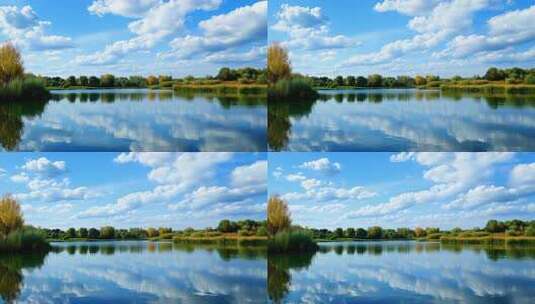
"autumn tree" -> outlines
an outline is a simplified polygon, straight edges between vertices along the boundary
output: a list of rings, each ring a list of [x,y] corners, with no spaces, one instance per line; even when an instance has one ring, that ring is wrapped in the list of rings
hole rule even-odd
[[[159,84],[159,80],[158,77],[154,76],[155,75],[150,75],[147,79],[147,84],[150,86],[158,85]]]
[[[271,45],[268,49],[268,78],[269,82],[273,84],[282,79],[289,78],[292,72],[291,65],[287,49],[276,43]]]
[[[275,235],[277,232],[286,230],[290,228],[291,222],[290,214],[287,203],[283,200],[276,196],[269,198],[268,205],[268,211],[267,209],[268,217],[267,222],[268,230],[271,235]]]
[[[0,199],[0,237],[6,237],[10,233],[17,230],[22,228],[24,224],[24,221],[20,205],[15,199],[10,196],[5,196]]]
[[[17,48],[11,43],[7,43],[0,47],[0,85],[5,85],[17,78],[23,77],[24,73],[24,68],[21,54]]]

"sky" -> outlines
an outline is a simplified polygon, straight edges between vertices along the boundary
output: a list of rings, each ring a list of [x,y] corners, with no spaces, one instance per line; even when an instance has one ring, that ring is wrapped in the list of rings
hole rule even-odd
[[[131,75],[170,74],[176,77],[213,75],[223,66],[238,67],[248,66],[265,67],[267,30],[267,1],[239,0],[55,0],[52,6],[50,1],[34,0],[0,0],[0,41],[10,41],[20,48],[28,71],[46,76],[95,75],[110,73],[117,75]]]
[[[443,229],[484,227],[489,219],[515,219],[532,220],[535,216],[535,153],[421,153],[405,152],[400,154],[384,153],[269,153],[268,187],[270,196],[277,195],[288,202],[294,224],[317,228],[366,227],[377,225],[387,228],[412,227],[439,227]]]
[[[443,77],[483,75],[490,66],[505,67],[519,66],[532,68],[535,61],[535,27],[533,23],[535,16],[535,1],[531,0],[343,0],[332,1],[311,0],[270,0],[268,13],[269,43],[279,42],[289,49],[294,70],[301,73],[318,76],[355,75],[368,75],[376,73],[392,76],[401,75],[439,75]]]
[[[54,228],[114,226],[118,228],[149,227],[172,227],[176,229],[216,227],[221,219],[237,220],[244,219],[265,220],[267,192],[267,162],[265,153],[56,153],[2,153],[0,160],[0,195],[9,193],[21,203],[26,223],[34,226]]]

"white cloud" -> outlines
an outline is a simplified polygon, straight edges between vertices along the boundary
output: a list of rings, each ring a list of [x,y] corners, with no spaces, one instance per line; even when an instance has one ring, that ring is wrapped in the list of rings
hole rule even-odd
[[[235,187],[241,187],[255,185],[266,185],[267,181],[267,172],[268,164],[266,160],[261,160],[249,165],[237,167],[232,171],[231,176],[231,184]]]
[[[36,51],[53,50],[69,48],[74,46],[71,38],[63,36],[51,35],[45,35],[45,29],[52,24],[46,21],[40,21],[35,11],[29,6],[25,6],[20,9],[15,6],[0,6],[0,28],[3,34],[7,36],[15,45]]]
[[[400,153],[391,155],[390,157],[390,161],[393,162],[404,162],[409,160],[414,157],[415,152],[402,152]]]
[[[291,182],[303,181],[307,178],[301,173],[296,173],[298,174],[290,174],[286,176],[286,179]]]
[[[214,16],[209,19],[200,22],[199,26],[203,33],[202,35],[198,36],[189,35],[176,38],[170,43],[172,50],[164,53],[160,56],[167,58],[171,57],[181,59],[190,59],[194,57],[199,58],[208,56],[207,60],[211,62],[228,62],[237,57],[236,53],[229,50],[251,43],[260,42],[264,45],[267,38],[267,1],[260,1],[251,5],[238,8],[226,14]],[[246,61],[258,59],[259,56],[265,54],[265,49],[259,48],[253,48],[252,50],[242,55],[247,55]],[[240,61],[245,60],[237,58]]]
[[[510,153],[490,153],[417,153],[412,155],[412,159],[425,166],[430,167],[428,170],[424,171],[423,177],[434,183],[429,189],[418,191],[402,193],[391,198],[387,202],[371,205],[367,205],[359,208],[350,214],[350,217],[360,217],[386,215],[398,212],[416,205],[443,202],[463,194],[479,184],[494,173],[494,165],[509,161],[514,154]],[[491,190],[496,193],[496,189],[482,188],[474,191],[471,197],[477,194]]]
[[[5,176],[7,173],[7,171],[1,168],[0,169],[0,177]]]
[[[341,167],[340,163],[336,162],[332,162],[327,158],[322,158],[312,161],[306,162],[300,165],[299,168],[306,169],[315,170],[313,171],[318,171],[329,174],[334,174],[340,172],[341,168]]]
[[[514,167],[511,172],[511,184],[515,186],[520,187],[527,185],[535,185],[535,163],[528,164],[520,164]]]
[[[267,192],[267,161],[260,160],[248,165],[239,166],[233,169],[228,178],[217,179],[217,182],[229,185],[208,185],[208,181],[213,180],[219,169],[219,165],[230,160],[234,154],[230,153],[123,153],[116,157],[114,161],[121,164],[132,163],[138,163],[151,168],[147,176],[148,180],[158,184],[153,190],[141,191],[128,194],[107,205],[94,207],[77,214],[77,218],[89,218],[113,216],[130,213],[141,207],[151,204],[164,204],[171,210],[185,210],[194,211],[210,205],[222,212],[232,212],[222,205],[228,204],[239,205],[248,210],[248,204],[257,204],[251,199]],[[261,199],[263,204],[266,199]],[[179,200],[178,204],[173,202]]]
[[[106,14],[111,14],[128,17],[141,17],[146,14],[149,10],[160,2],[159,0],[96,0],[89,6],[88,10],[92,13],[97,15],[102,16]]]
[[[287,33],[290,39],[283,43],[292,48],[297,48],[311,50],[332,49],[353,47],[359,44],[356,40],[342,35],[337,35],[333,36],[329,34],[328,18],[322,14],[321,8],[317,7],[311,8],[312,7],[292,6],[283,3],[280,10],[277,14],[277,23],[271,27],[275,30]]]
[[[468,27],[472,24],[472,15],[478,11],[487,8],[490,0],[452,0],[438,3],[435,7],[430,4],[433,8],[429,13],[419,9],[413,9],[410,11],[416,14],[409,22],[408,27],[417,33],[412,38],[399,40],[387,44],[382,47],[380,51],[376,52],[355,55],[344,62],[340,66],[355,65],[368,65],[389,62],[412,51],[423,51],[437,46],[453,35]],[[379,5],[379,11],[395,10],[400,11],[402,7],[406,13],[409,11],[409,3],[414,8],[418,1],[384,1],[383,5]]]
[[[382,2],[378,3],[374,6],[374,9],[379,12],[396,11],[402,14],[411,16],[424,15],[429,13],[439,2],[439,0],[383,0]]]
[[[28,172],[37,173],[44,176],[53,177],[60,175],[66,172],[67,168],[66,167],[66,163],[63,161],[51,161],[44,157],[38,159],[34,159],[30,160],[23,165],[22,169]]]
[[[121,1],[110,1],[95,1],[88,10],[98,14],[109,13],[142,17],[128,24],[129,30],[136,35],[134,38],[118,41],[106,46],[104,50],[88,55],[81,55],[76,57],[75,62],[82,64],[98,65],[111,63],[115,62],[131,52],[150,50],[165,38],[176,33],[183,28],[186,16],[190,13],[196,10],[210,10],[218,8],[222,0],[176,0],[151,2],[143,1],[137,1],[136,3],[126,4]]]

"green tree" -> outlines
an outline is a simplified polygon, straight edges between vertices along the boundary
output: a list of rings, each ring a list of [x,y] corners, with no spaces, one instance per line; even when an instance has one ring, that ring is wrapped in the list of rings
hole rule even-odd
[[[80,76],[79,80],[79,84],[82,86],[88,86],[89,84],[89,80],[87,76]]]
[[[76,86],[77,84],[76,77],[74,76],[69,76],[66,80],[66,81],[64,85],[66,87]]]
[[[488,69],[485,75],[485,79],[491,81],[498,81],[505,80],[506,76],[504,72],[504,71],[501,70],[494,67],[492,67]]]
[[[91,87],[99,87],[100,85],[100,80],[99,78],[95,76],[91,76],[89,79],[88,85]]]
[[[80,228],[78,232],[78,236],[81,238],[88,238],[89,233],[87,228]]]
[[[76,238],[77,234],[76,233],[76,229],[71,227],[71,228],[68,229],[66,233],[67,238]]]
[[[373,74],[368,77],[368,86],[371,87],[381,87],[383,84],[383,78],[381,75],[377,74]]]
[[[111,226],[105,226],[100,229],[100,238],[105,239],[114,239],[115,237],[115,228]]]
[[[358,228],[356,232],[356,237],[360,239],[364,239],[367,238],[368,234],[366,230],[362,228]]]
[[[381,227],[377,226],[373,226],[368,228],[368,238],[371,239],[381,239],[383,235],[383,231]]]
[[[344,80],[343,76],[338,76],[335,78],[335,82],[336,86],[344,86]]]
[[[100,233],[99,230],[98,230],[94,228],[90,228],[88,234],[88,238],[91,239],[98,239],[100,237]]]
[[[345,233],[346,237],[351,238],[355,238],[356,232],[354,228],[347,228]]]
[[[355,85],[356,87],[356,78],[353,76],[348,76],[346,79],[346,85],[354,87]]]
[[[336,228],[335,233],[335,237],[338,238],[342,238],[344,237],[344,233],[343,228]]]
[[[427,235],[426,231],[422,228],[420,227],[416,227],[414,231],[416,237],[419,238],[425,237]]]
[[[367,78],[366,78],[362,76],[358,76],[356,80],[356,86],[359,87],[366,87],[368,86],[368,82]]]
[[[100,79],[100,85],[103,87],[114,87],[115,85],[115,76],[111,74],[104,74],[106,75],[102,75]]]
[[[237,80],[238,77],[236,72],[227,67],[224,67],[219,70],[217,77],[217,78],[222,81],[232,81]]]

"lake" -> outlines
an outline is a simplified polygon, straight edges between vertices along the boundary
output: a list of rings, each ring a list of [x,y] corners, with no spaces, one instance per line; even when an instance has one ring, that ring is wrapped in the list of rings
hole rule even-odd
[[[471,152],[482,151],[535,151],[535,96],[455,94],[426,90],[416,90],[379,89],[375,90],[345,90],[321,91],[319,100],[288,103],[269,103],[268,136],[270,150],[303,151],[463,151]]]
[[[174,152],[221,151],[246,152],[267,151],[267,113],[266,98],[261,96],[234,96],[190,95],[171,91],[138,89],[116,89],[114,90],[89,90],[53,91],[52,99],[47,102],[30,102],[14,104],[0,104],[0,150],[15,151],[163,151]]]
[[[243,247],[190,246],[167,243],[133,242],[100,242],[54,243],[52,252],[45,254],[19,255],[0,256],[0,302],[41,303],[266,303],[267,256],[265,248]]]
[[[268,266],[268,290],[271,301],[275,303],[531,303],[535,296],[535,248],[492,248],[481,246],[450,246],[429,242],[393,241],[391,242],[363,242],[321,243],[319,252],[312,254],[270,256]]]

